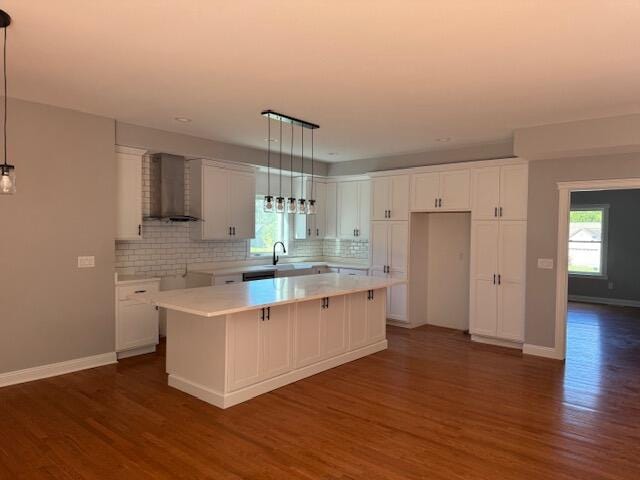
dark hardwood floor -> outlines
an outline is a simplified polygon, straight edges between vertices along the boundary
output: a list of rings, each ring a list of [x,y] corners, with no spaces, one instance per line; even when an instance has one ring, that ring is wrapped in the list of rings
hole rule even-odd
[[[528,479],[640,479],[640,315],[632,309],[571,305],[567,363],[524,356],[512,350],[470,343],[468,337],[459,332],[432,327],[409,330],[389,327],[389,350],[308,378],[227,410],[220,410],[167,386],[162,353],[123,360],[119,364],[0,389],[0,479],[62,478],[67,479],[240,479]]]

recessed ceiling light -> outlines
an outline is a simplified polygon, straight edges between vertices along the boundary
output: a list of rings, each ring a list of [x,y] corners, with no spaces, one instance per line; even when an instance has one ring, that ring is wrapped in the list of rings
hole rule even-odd
[[[451,137],[443,137],[435,139],[439,142],[449,142],[451,139]]]
[[[271,138],[270,140],[266,138],[262,139],[266,142],[269,141],[273,143],[278,143],[278,139],[274,138]]]
[[[189,123],[193,120],[189,119],[191,118],[183,117],[178,116],[180,117],[175,117],[174,120],[181,123]]]
[[[337,152],[328,152],[327,154],[330,156],[335,156],[340,154]]]

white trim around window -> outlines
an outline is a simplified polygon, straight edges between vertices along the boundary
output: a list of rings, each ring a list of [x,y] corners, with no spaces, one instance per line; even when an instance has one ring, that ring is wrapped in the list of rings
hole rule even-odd
[[[585,272],[576,272],[569,271],[568,273],[570,277],[599,279],[607,279],[608,242],[609,204],[583,204],[585,205],[570,206],[570,212],[577,211],[602,211],[602,221],[601,242],[600,265],[599,272],[595,273]],[[572,242],[568,239],[568,245]]]

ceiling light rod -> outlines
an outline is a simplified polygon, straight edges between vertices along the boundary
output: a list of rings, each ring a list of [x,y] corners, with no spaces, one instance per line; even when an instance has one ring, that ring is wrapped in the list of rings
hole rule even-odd
[[[7,102],[8,98],[7,87],[7,29],[11,23],[11,18],[9,14],[3,10],[0,10],[0,29],[2,29],[3,41],[3,48],[2,52],[3,62],[3,66],[2,70],[3,76],[3,122],[2,127],[3,141],[3,162],[0,166],[0,194],[12,194],[16,193],[16,183],[15,166],[8,163],[7,154]]]
[[[261,112],[261,115],[265,116],[274,120],[289,124],[296,126],[300,126],[304,128],[311,129],[317,129],[321,127],[316,124],[299,119],[291,116],[276,112],[272,110],[268,109]]]

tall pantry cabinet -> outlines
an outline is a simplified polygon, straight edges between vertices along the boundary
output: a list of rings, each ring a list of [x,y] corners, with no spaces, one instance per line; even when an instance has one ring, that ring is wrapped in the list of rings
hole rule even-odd
[[[528,166],[525,162],[505,165],[483,167],[472,170],[472,212],[470,286],[470,334],[520,343],[524,340],[525,285]]]
[[[370,246],[371,275],[403,279],[407,279],[408,265],[409,217],[409,175],[371,174],[371,223],[369,236]],[[390,287],[387,291],[387,318],[399,322],[407,322],[407,284],[401,284]]]

